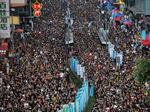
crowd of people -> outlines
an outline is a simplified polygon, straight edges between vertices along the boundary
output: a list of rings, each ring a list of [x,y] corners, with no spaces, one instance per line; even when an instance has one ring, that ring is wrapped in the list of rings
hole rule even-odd
[[[19,34],[15,33],[14,37],[16,49],[18,53],[17,59],[9,60],[10,62],[10,72],[5,72],[3,67],[3,71],[1,74],[1,92],[0,111],[3,112],[56,112],[61,109],[63,105],[74,101],[76,93],[76,89],[68,74],[69,74],[69,70],[67,67],[68,62],[68,57],[66,48],[64,42],[64,32],[65,28],[64,19],[64,15],[61,15],[66,12],[61,11],[61,7],[59,5],[59,1],[43,1],[44,8],[49,9],[42,12],[42,16],[34,19],[34,30],[27,34]]]
[[[20,38],[20,34],[15,34],[15,41],[17,47],[18,55],[15,63],[11,65],[9,74],[1,72],[1,81],[0,79],[1,87],[1,92],[0,96],[2,100],[0,103],[0,110],[3,112],[51,112],[55,112],[62,108],[62,105],[75,101],[76,89],[69,75],[68,60],[71,56],[76,56],[86,68],[88,80],[90,83],[94,83],[95,89],[96,102],[93,108],[92,112],[148,112],[144,105],[144,88],[138,85],[134,80],[132,74],[136,59],[141,58],[150,58],[150,53],[140,49],[140,46],[132,47],[135,45],[134,41],[131,37],[136,32],[137,28],[133,25],[131,30],[124,31],[119,27],[115,29],[110,25],[109,40],[116,45],[116,51],[123,51],[124,56],[123,60],[124,64],[119,71],[116,67],[116,63],[109,56],[107,47],[101,44],[98,35],[98,28],[102,27],[104,20],[100,15],[99,10],[97,7],[98,1],[96,0],[49,0],[43,0],[42,16],[34,19],[34,30],[22,38]],[[69,6],[73,20],[73,25],[72,29],[74,36],[74,42],[70,49],[68,54],[68,46],[65,45],[65,32],[66,27],[65,22],[66,9]]]
[[[119,52],[119,51],[123,51],[123,66],[118,71],[115,61],[110,58],[107,47],[101,44],[97,34],[97,29],[104,26],[105,19],[108,18],[104,15],[100,15],[97,8],[97,1],[92,0],[88,0],[84,5],[79,8],[71,9],[77,12],[74,16],[76,23],[79,19],[83,28],[81,33],[79,23],[74,24],[74,29],[75,41],[72,50],[71,54],[77,56],[80,60],[86,67],[89,82],[93,82],[95,85],[96,104],[94,105],[93,112],[143,112],[150,111],[146,107],[144,103],[144,97],[146,96],[144,93],[144,87],[142,87],[135,82],[132,74],[136,59],[140,58],[149,59],[150,57],[150,52],[141,49],[140,43],[136,45],[136,40],[133,35],[139,31],[136,25],[122,29],[120,24],[118,24],[115,29],[109,20],[105,20],[109,23],[110,30],[108,39],[115,45],[115,49]],[[88,24],[92,22],[92,24],[89,28]]]

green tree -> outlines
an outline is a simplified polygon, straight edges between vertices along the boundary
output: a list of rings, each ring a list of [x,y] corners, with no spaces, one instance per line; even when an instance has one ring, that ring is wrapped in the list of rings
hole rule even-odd
[[[133,73],[135,80],[142,84],[146,83],[144,82],[149,82],[150,80],[150,59],[138,59],[136,62],[133,72]]]
[[[150,94],[148,97],[147,95],[144,99],[144,103],[147,108],[150,108]]]

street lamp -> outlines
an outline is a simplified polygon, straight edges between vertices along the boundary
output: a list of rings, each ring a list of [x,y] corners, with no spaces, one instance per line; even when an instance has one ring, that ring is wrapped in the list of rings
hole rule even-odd
[[[13,34],[14,36],[15,25],[13,23],[13,13],[11,13],[11,19],[12,31],[11,36],[12,46],[12,50],[14,50],[14,39]],[[15,12],[15,9],[13,8],[11,8],[11,12]]]

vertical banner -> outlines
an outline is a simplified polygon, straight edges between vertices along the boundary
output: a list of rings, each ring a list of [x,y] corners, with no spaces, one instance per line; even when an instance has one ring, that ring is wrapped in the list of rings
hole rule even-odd
[[[78,59],[75,59],[75,65],[74,68],[75,66],[74,70],[76,74],[77,72],[77,66],[79,63]]]
[[[9,9],[10,11],[9,7],[11,7],[9,5],[9,3],[10,5],[9,0],[0,0],[0,38],[10,38],[10,20],[9,22],[10,16],[10,12]]]
[[[113,57],[114,53],[113,55],[114,51],[114,45],[110,43],[108,46],[108,51],[111,58],[113,58]]]
[[[86,103],[86,89],[85,82],[82,87],[82,97],[81,101],[82,99],[81,103],[82,101],[82,106],[81,110],[83,111]]]
[[[120,63],[122,66],[123,62],[123,52],[120,52]]]
[[[90,92],[90,96],[94,96],[94,85],[92,84],[90,84],[90,90],[89,88]]]
[[[80,63],[79,68],[79,73],[81,79],[81,72],[82,68]]]
[[[76,60],[77,59],[73,58],[73,67],[72,68],[73,72],[75,72],[75,68],[76,64],[75,65]]]
[[[146,31],[144,29],[141,33],[141,39],[144,40],[145,40],[146,36]]]
[[[70,67],[73,72],[73,57],[71,57],[70,60]]]
[[[116,60],[116,64],[120,66],[121,65],[123,64],[123,52],[119,52],[121,53],[117,53]]]
[[[80,74],[81,78],[85,77],[82,75],[84,75],[83,70],[84,69],[81,65]]]
[[[65,43],[66,45],[71,44],[74,42],[73,38],[73,34],[72,30],[68,28],[68,29],[65,36]]]
[[[72,71],[73,60],[72,56],[69,60],[69,65]]]
[[[75,98],[75,102],[71,103],[70,103],[67,105],[63,106],[63,112],[83,112],[84,109],[88,101],[89,97],[90,96],[93,96],[94,92],[94,85],[92,85],[89,89],[88,81],[86,80],[84,80],[82,84],[82,87],[79,89],[78,90]],[[79,60],[74,57],[73,57],[71,58],[70,59],[70,67],[71,67],[73,72],[77,75],[79,75],[80,78],[84,78],[85,76],[85,66],[82,66],[79,62]],[[90,93],[90,95],[88,94]]]
[[[70,108],[69,112],[75,112],[75,102],[74,104],[73,102],[69,104],[69,108]]]
[[[117,53],[114,49],[113,53],[113,57],[111,58],[115,59],[117,54]]]
[[[107,39],[107,34],[106,30],[103,29],[105,28],[100,28],[99,31],[99,37],[102,44],[107,44],[106,37]]]
[[[79,112],[79,98],[76,98],[75,102],[76,106],[76,112]]]
[[[66,16],[65,19],[65,23],[70,27],[72,27],[73,23],[73,18],[69,16]]]
[[[64,110],[60,109],[62,110],[58,110],[58,112],[62,112]]]
[[[65,112],[69,112],[69,106],[67,105],[63,105],[63,109],[65,109],[63,111]]]
[[[73,72],[74,64],[74,58],[72,58],[74,57],[70,58],[70,67]]]
[[[85,66],[82,67],[83,75],[83,80],[85,81],[86,78],[85,73]]]
[[[77,64],[77,75],[80,75],[80,64]]]
[[[119,67],[120,70],[120,58],[118,54],[117,53],[116,60],[116,66]]]
[[[88,81],[83,82],[85,83],[86,87],[86,97],[87,95],[86,99],[87,97],[86,101],[88,101],[89,97],[89,86],[88,88],[89,84],[88,86]]]
[[[85,98],[84,93],[84,88],[82,94],[80,101],[82,103],[80,104],[81,108],[80,106],[81,112],[83,112],[84,108],[84,96]]]

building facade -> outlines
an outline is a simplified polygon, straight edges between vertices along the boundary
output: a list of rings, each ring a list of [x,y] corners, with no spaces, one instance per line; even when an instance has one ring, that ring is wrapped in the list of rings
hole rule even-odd
[[[150,0],[127,0],[127,3],[130,10],[131,10],[136,14],[150,15]]]

